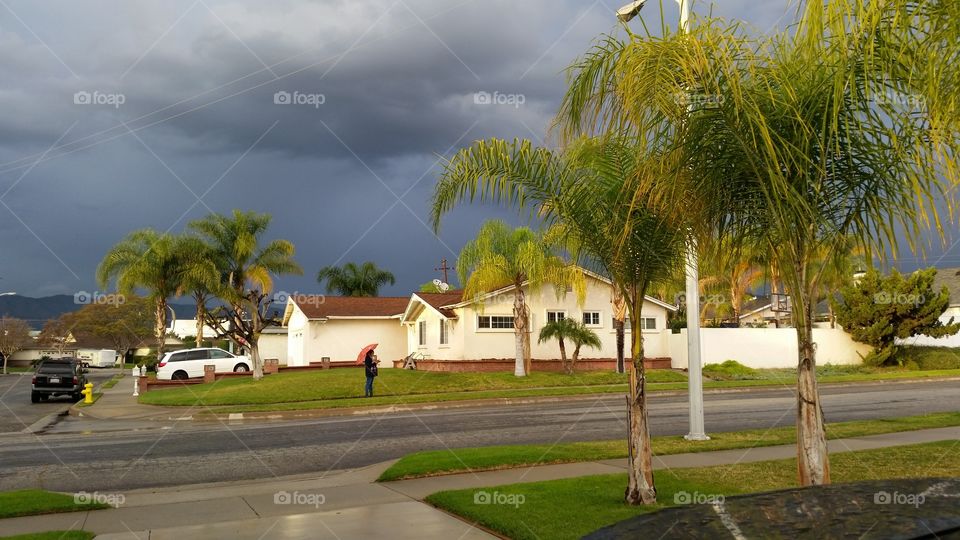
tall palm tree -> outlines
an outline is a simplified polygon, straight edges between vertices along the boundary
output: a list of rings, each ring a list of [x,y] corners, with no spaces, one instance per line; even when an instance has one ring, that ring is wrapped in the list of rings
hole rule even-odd
[[[321,283],[326,282],[327,293],[336,293],[342,296],[365,297],[375,297],[379,295],[379,289],[386,284],[395,285],[395,276],[390,272],[379,268],[372,262],[368,261],[358,265],[352,262],[346,264],[341,267],[333,266],[328,266],[320,269],[317,276],[317,281]]]
[[[196,309],[195,344],[198,348],[203,346],[203,335],[208,317],[208,302],[214,298],[222,276],[225,272],[222,266],[224,261],[218,259],[212,249],[200,238],[193,236],[185,236],[180,239],[181,243],[180,248],[183,254],[184,276],[178,290],[178,295],[189,294],[194,301]]]
[[[690,222],[691,229],[717,229],[770,252],[792,302],[792,319],[798,335],[798,477],[802,485],[830,483],[830,470],[817,378],[812,326],[817,287],[823,280],[826,256],[843,251],[850,236],[869,253],[884,254],[897,245],[899,228],[912,246],[928,223],[941,231],[936,203],[944,201],[953,208],[951,186],[960,182],[960,118],[955,61],[960,55],[960,27],[942,22],[960,20],[960,3],[949,0],[853,2],[846,0],[811,0],[801,4],[795,25],[772,36],[745,35],[739,25],[706,18],[684,35],[667,30],[660,36],[630,34],[626,41],[608,36],[573,67],[571,83],[560,113],[561,132],[566,140],[598,132],[643,139],[645,149],[679,156],[655,177],[631,179],[634,192],[660,200],[663,212],[682,212],[701,218]],[[675,98],[692,93],[710,98],[694,101]]]
[[[761,283],[764,273],[757,250],[752,246],[739,244],[727,234],[713,241],[701,251],[701,261],[706,263],[708,277],[712,281],[711,285],[716,290],[721,291],[718,295],[720,302],[713,302],[729,308],[728,319],[739,327],[743,303],[747,298],[748,291]]]
[[[456,264],[461,282],[465,283],[464,298],[477,298],[480,302],[486,293],[509,286],[513,287],[514,300],[513,309],[516,351],[515,375],[519,377],[526,376],[531,370],[529,325],[529,312],[525,298],[524,286],[531,293],[543,285],[549,284],[554,286],[559,294],[563,294],[568,284],[573,285],[579,300],[585,298],[585,285],[583,275],[552,252],[542,235],[524,227],[514,229],[500,220],[489,220],[482,226],[476,238],[470,241],[463,247]]]
[[[101,287],[107,287],[111,281],[115,281],[118,292],[127,295],[133,294],[137,290],[145,291],[145,296],[153,303],[155,323],[154,330],[158,360],[162,357],[165,351],[167,324],[168,299],[177,295],[186,276],[190,276],[197,269],[188,269],[183,265],[186,253],[181,239],[169,234],[157,232],[151,229],[143,229],[131,233],[108,252],[97,268],[96,277]]]
[[[262,245],[263,239],[271,220],[271,215],[234,210],[231,216],[216,214],[189,223],[189,228],[198,234],[206,243],[222,274],[216,293],[228,306],[216,309],[210,321],[222,335],[226,335],[237,344],[248,349],[254,366],[254,378],[258,380],[263,377],[263,364],[259,354],[259,338],[265,327],[279,322],[267,312],[270,302],[265,302],[273,288],[273,276],[288,274],[302,274],[302,268],[292,259],[295,252],[293,244],[285,240],[274,240]]]
[[[565,373],[572,375],[582,347],[586,346],[599,349],[602,344],[597,334],[582,323],[572,319],[565,318],[551,321],[544,325],[539,334],[538,343],[542,343],[551,339],[557,339],[561,355],[561,360]],[[574,344],[574,350],[568,363],[566,351],[566,340]]]
[[[434,195],[432,215],[434,227],[438,228],[441,217],[459,202],[476,200],[510,204],[521,211],[538,215],[551,224],[549,233],[553,241],[564,244],[578,261],[612,277],[616,292],[625,304],[632,324],[628,406],[629,426],[629,478],[625,499],[632,504],[650,504],[656,501],[646,397],[646,384],[641,326],[643,302],[648,290],[675,277],[683,268],[686,245],[684,226],[676,221],[686,215],[681,212],[650,212],[650,203],[625,189],[627,179],[655,175],[664,167],[661,156],[650,157],[638,152],[637,140],[612,138],[578,140],[559,153],[533,146],[529,141],[517,140],[511,142],[495,139],[475,143],[472,147],[463,149],[446,164]]]

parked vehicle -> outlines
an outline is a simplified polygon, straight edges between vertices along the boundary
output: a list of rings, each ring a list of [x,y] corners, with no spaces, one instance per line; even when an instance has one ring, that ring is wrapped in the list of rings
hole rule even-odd
[[[68,395],[75,401],[79,401],[82,397],[81,392],[87,382],[86,371],[79,360],[75,358],[45,359],[38,364],[34,375],[32,379],[31,396],[32,403],[37,403],[55,396]]]
[[[204,376],[204,365],[216,365],[216,372],[246,372],[251,370],[252,362],[247,356],[238,356],[218,348],[196,348],[169,352],[165,354],[157,365],[157,380],[181,380]]]
[[[88,367],[103,368],[107,368],[114,367],[117,363],[117,359],[118,359],[116,351],[107,349],[92,351],[85,351],[78,354],[78,356]]]

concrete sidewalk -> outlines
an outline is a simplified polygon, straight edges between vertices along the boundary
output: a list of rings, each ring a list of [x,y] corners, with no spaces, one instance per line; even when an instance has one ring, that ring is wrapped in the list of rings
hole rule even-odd
[[[159,407],[140,404],[133,395],[134,378],[127,374],[115,385],[111,388],[100,388],[101,396],[94,404],[84,407],[74,405],[69,410],[69,415],[97,420],[178,420],[191,410],[191,408],[175,408]]]
[[[54,530],[82,529],[94,532],[105,540],[209,538],[269,539],[306,538],[334,538],[341,539],[383,537],[406,539],[429,537],[475,539],[492,537],[471,525],[420,502],[426,495],[445,490],[474,488],[602,474],[625,473],[626,460],[617,459],[600,461],[460,474],[377,484],[375,479],[394,462],[388,462],[360,469],[278,478],[254,482],[236,482],[123,492],[124,503],[117,509],[28,517],[0,520],[0,529],[5,535]],[[660,469],[712,466],[790,458],[795,456],[795,445],[778,446],[655,457],[655,467]],[[835,440],[829,443],[831,452],[844,452],[937,441],[960,439],[960,426]]]

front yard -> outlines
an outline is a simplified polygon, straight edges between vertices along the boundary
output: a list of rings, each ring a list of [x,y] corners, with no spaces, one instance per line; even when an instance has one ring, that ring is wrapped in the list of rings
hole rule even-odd
[[[513,398],[621,393],[626,391],[627,376],[607,371],[579,372],[572,376],[559,373],[535,372],[519,379],[511,373],[450,373],[383,369],[375,382],[375,398],[363,398],[363,371],[358,368],[336,368],[338,369],[291,372],[270,375],[258,382],[248,378],[230,378],[211,383],[155,390],[140,396],[140,403],[165,406],[198,406],[221,407],[218,412],[241,412],[319,409],[365,406],[381,406],[496,398]],[[838,383],[946,377],[960,377],[960,369],[919,371],[827,365],[818,367],[820,383]],[[705,388],[729,388],[762,386],[791,387],[795,386],[795,374],[790,370],[743,370],[726,367],[705,370]],[[686,390],[686,373],[670,370],[649,370],[647,375],[650,391]]]
[[[634,507],[624,504],[623,495],[627,480],[626,474],[594,476],[475,489],[440,492],[427,497],[427,502],[514,539],[574,539],[600,528],[637,515],[677,504],[688,494],[725,496],[796,487],[796,460],[783,460],[724,466],[656,471],[658,506]],[[955,458],[956,440],[934,443],[836,454],[831,457],[833,483],[883,479],[960,476],[960,460]],[[513,502],[518,504],[489,504],[490,494],[495,494],[497,501]]]

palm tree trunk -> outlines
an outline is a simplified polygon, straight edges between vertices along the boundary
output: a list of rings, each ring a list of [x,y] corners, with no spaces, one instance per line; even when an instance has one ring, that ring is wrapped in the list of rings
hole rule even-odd
[[[813,307],[810,301],[812,295],[807,291],[795,297],[794,323],[797,332],[799,345],[797,426],[798,478],[802,486],[830,484],[830,466],[825,434],[824,421],[816,377],[815,347],[812,334]]]
[[[575,369],[576,363],[578,359],[581,346],[578,344],[576,344],[571,359],[569,373],[571,375],[575,374]]]
[[[624,320],[614,319],[614,326],[616,334],[617,373],[625,373],[624,357],[625,341],[625,324]]]
[[[194,297],[196,304],[196,336],[195,341],[197,349],[203,347],[203,331],[205,319],[205,296],[195,292]]]
[[[565,347],[565,343],[563,338],[561,335],[558,340],[561,356],[561,360],[564,371],[567,374],[572,374],[572,370],[568,364]]]
[[[513,308],[516,350],[515,367],[515,376],[520,377],[526,376],[527,372],[526,360],[529,348],[525,339],[527,332],[527,324],[526,307],[522,288],[517,284],[516,288],[514,306]]]
[[[632,356],[628,402],[629,437],[628,444],[628,484],[624,498],[629,505],[656,504],[656,493],[652,465],[652,452],[646,403],[646,386],[642,336],[640,329],[641,310],[646,287],[642,286],[640,290],[634,289],[630,313],[632,328]]]
[[[166,315],[167,307],[165,298],[161,298],[156,301],[155,310],[155,337],[157,341],[157,360],[159,361],[163,356],[165,352],[166,326]]]
[[[733,322],[737,328],[740,326],[740,314],[741,310],[740,301],[741,297],[738,293],[736,285],[732,285],[730,288],[730,300],[732,312]]]

